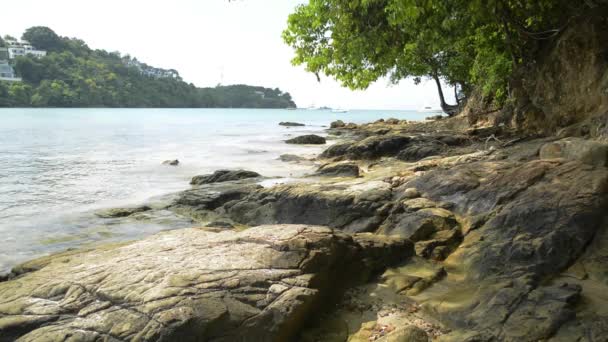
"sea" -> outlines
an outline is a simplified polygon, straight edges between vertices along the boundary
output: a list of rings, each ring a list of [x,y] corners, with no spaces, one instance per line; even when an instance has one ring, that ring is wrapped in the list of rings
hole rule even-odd
[[[210,173],[219,169],[245,169],[255,171],[269,178],[265,183],[286,182],[312,172],[312,165],[297,165],[280,161],[278,157],[283,154],[313,155],[321,152],[327,146],[286,145],[285,140],[302,134],[316,134],[324,136],[331,122],[340,119],[346,122],[363,123],[391,117],[410,120],[422,120],[429,114],[413,111],[359,110],[336,114],[328,110],[221,109],[34,109],[0,109],[0,275],[19,263],[58,251],[92,244],[136,239],[162,230],[193,226],[189,220],[169,220],[131,221],[102,219],[93,214],[101,209],[139,205],[187,189],[192,176]],[[296,121],[307,126],[286,128],[277,124],[282,121]],[[179,159],[179,167],[163,165],[162,161]]]

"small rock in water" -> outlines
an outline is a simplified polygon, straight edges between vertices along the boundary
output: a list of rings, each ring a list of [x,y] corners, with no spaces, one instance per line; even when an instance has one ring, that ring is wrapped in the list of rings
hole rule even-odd
[[[163,165],[178,166],[179,164],[179,160],[175,159],[176,160],[166,160],[161,164]]]
[[[137,213],[139,213],[151,210],[150,206],[144,206],[128,208],[116,208],[101,210],[96,212],[95,215],[101,218],[118,218],[127,217]]]
[[[307,159],[303,157],[297,155],[289,154],[282,154],[278,159],[284,162],[297,162],[306,161]]]
[[[279,125],[281,126],[290,127],[294,127],[305,126],[305,124],[294,122],[280,122]]]

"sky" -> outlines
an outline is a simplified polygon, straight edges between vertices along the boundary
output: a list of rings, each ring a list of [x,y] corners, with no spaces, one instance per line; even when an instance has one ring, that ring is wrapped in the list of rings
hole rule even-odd
[[[235,84],[247,84],[281,89],[290,93],[299,107],[318,106],[351,109],[418,109],[425,106],[439,107],[439,102],[435,85],[429,80],[415,86],[412,80],[404,80],[397,85],[391,85],[386,79],[381,79],[364,91],[351,91],[332,79],[323,76],[319,84],[315,75],[306,72],[303,66],[292,66],[293,50],[282,41],[281,34],[286,26],[287,17],[302,0],[185,0],[52,0],[20,0],[11,2],[10,11],[21,15],[5,15],[0,22],[0,34],[19,37],[30,26],[48,26],[61,36],[77,37],[85,41],[91,48],[116,51],[136,57],[147,64],[162,68],[178,70],[183,79],[200,87]],[[444,88],[447,95],[452,92]]]

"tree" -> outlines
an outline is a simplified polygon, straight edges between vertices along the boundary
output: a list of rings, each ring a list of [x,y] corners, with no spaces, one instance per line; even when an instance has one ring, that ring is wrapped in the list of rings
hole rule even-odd
[[[22,36],[22,39],[27,41],[31,43],[35,48],[51,51],[59,51],[63,49],[64,45],[63,41],[54,31],[47,27],[41,26],[36,26],[27,29]]]
[[[0,37],[0,47],[6,47],[6,44],[4,40],[3,40],[1,36]]]
[[[434,79],[442,107],[448,114],[455,114],[457,107],[446,103],[441,84],[444,80],[466,97],[476,88],[500,102],[506,99],[509,76],[515,68],[535,56],[540,40],[549,39],[559,33],[568,19],[577,14],[585,6],[565,0],[514,0],[310,0],[307,5],[301,5],[289,16],[287,29],[283,33],[284,41],[295,49],[294,65],[305,65],[307,70],[318,75],[322,73],[341,81],[343,85],[355,89],[364,89],[381,77],[389,77],[394,83],[411,76],[417,83],[424,77]]]

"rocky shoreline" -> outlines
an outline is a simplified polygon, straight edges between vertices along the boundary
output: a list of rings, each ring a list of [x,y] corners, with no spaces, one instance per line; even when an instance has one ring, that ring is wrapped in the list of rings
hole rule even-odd
[[[582,137],[525,135],[499,126],[472,128],[456,119],[419,123],[391,119],[363,125],[332,122],[328,139],[339,139],[314,160],[285,155],[285,162],[315,164],[318,170],[302,181],[265,187],[259,185],[264,176],[245,170],[228,170],[195,177],[189,190],[176,194],[162,206],[118,208],[99,213],[100,217],[133,217],[163,211],[193,220],[199,228],[166,231],[136,242],[67,252],[31,261],[14,269],[10,280],[0,283],[0,341],[95,341],[99,340],[178,341],[431,341],[599,341],[608,336],[608,244],[608,144]],[[321,143],[320,139],[306,139],[302,142]]]

